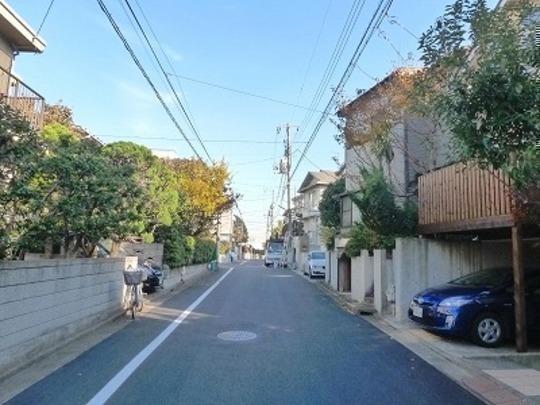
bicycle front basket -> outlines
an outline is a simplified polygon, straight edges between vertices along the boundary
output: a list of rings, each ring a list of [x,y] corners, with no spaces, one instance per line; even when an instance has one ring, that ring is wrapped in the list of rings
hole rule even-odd
[[[137,285],[141,283],[142,281],[143,275],[143,271],[141,270],[134,270],[130,271],[123,271],[124,283],[127,285]]]

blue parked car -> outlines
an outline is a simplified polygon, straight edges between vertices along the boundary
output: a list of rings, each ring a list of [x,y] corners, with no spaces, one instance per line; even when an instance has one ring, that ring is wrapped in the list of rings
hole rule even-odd
[[[410,319],[420,324],[425,328],[441,334],[471,338],[477,344],[487,347],[495,347],[499,345],[506,339],[514,335],[514,311],[512,270],[507,268],[486,270],[464,276],[439,286],[427,289],[414,296],[408,312]],[[540,331],[540,270],[528,269],[525,273],[526,301],[526,312],[529,335],[538,336]]]

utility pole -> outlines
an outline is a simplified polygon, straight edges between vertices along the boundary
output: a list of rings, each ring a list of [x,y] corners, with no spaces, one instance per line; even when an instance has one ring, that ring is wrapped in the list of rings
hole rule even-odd
[[[280,165],[280,173],[286,176],[287,209],[287,239],[286,243],[287,249],[287,261],[292,262],[291,250],[292,246],[292,227],[293,219],[291,201],[291,173],[292,161],[291,138],[291,128],[296,128],[296,126],[287,123],[283,125],[285,132],[285,137],[284,142],[285,146],[284,157]],[[278,134],[282,128],[278,127]]]
[[[273,220],[274,200],[274,190],[272,190],[272,202],[270,205],[267,215],[266,232],[266,236],[267,240],[271,239],[273,227]]]
[[[291,197],[291,166],[292,160],[290,136],[290,126],[287,122],[286,126],[286,142],[285,147],[286,169],[287,204],[288,221],[287,232],[288,236],[287,241],[287,262],[291,263],[291,258],[292,236],[292,226],[293,228],[292,220]]]

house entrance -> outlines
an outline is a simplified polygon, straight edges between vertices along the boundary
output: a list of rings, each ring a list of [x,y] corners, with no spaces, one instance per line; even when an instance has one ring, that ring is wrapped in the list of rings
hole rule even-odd
[[[338,291],[345,292],[351,292],[351,259],[343,253],[340,257],[338,261]]]

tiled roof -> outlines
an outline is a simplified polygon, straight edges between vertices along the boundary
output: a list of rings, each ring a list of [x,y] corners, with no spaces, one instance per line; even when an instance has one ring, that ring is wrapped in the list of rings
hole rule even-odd
[[[328,170],[321,170],[319,171],[312,171],[308,172],[301,185],[298,192],[301,193],[317,185],[328,185],[334,182],[339,178],[336,172]]]

